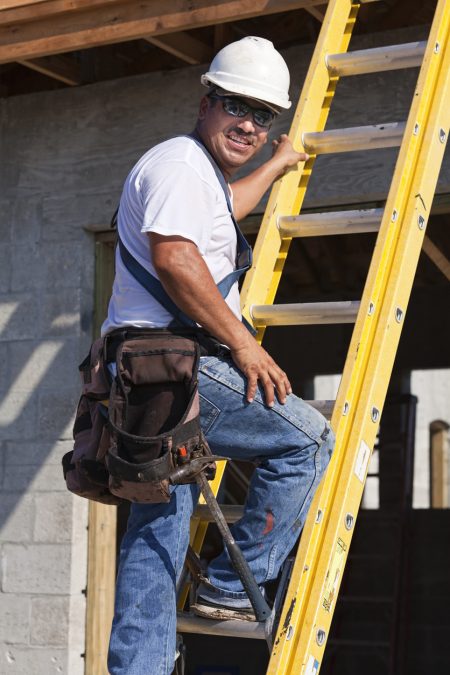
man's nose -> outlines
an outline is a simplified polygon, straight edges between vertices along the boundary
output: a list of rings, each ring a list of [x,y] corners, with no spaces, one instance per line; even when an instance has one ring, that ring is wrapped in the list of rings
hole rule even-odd
[[[252,114],[250,111],[245,117],[240,119],[239,124],[239,128],[246,133],[254,133],[255,131],[255,126],[253,121]]]

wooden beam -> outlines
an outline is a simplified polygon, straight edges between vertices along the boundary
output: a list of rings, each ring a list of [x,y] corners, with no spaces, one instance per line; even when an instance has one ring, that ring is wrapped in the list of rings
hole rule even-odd
[[[427,235],[425,235],[422,247],[423,250],[445,277],[450,281],[450,261],[446,257],[442,251],[433,243]]]
[[[431,466],[430,475],[430,502],[431,508],[447,508],[450,506],[449,457],[450,445],[449,424],[441,420],[435,420],[430,425],[430,462]]]
[[[81,70],[79,66],[74,60],[64,56],[58,55],[43,57],[32,60],[19,60],[18,63],[28,68],[36,71],[71,86],[75,86],[81,84]]]
[[[322,6],[324,7],[305,7],[304,9],[321,23],[322,23],[325,15],[326,10],[326,6]]]
[[[221,0],[214,2],[210,0],[174,0],[169,3],[165,0],[94,0],[87,4],[85,0],[51,0],[46,3],[39,3],[34,9],[41,9],[39,16],[34,15],[26,20],[11,20],[11,13],[7,10],[0,12],[0,63],[32,59],[53,54],[90,48],[101,45],[174,33],[200,27],[265,15],[323,4],[322,0]],[[31,7],[27,5],[21,9],[29,11]],[[48,14],[43,14],[44,9],[48,9]],[[16,15],[20,8],[13,11]],[[51,14],[52,7],[56,10]]]
[[[156,37],[145,37],[146,41],[171,54],[183,61],[189,64],[194,65],[211,62],[213,55],[213,51],[209,46],[185,32],[178,32]]]
[[[116,536],[117,508],[113,506],[91,501],[89,505],[88,550],[87,612],[86,619],[86,665],[85,672],[92,675],[108,675],[107,662],[108,645],[114,609],[114,593],[116,569],[115,559],[116,551]]]

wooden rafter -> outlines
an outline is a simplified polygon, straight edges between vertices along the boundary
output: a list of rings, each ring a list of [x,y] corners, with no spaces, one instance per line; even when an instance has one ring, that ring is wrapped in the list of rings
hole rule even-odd
[[[24,5],[10,0],[8,9],[0,10],[0,63],[32,59],[53,54],[84,49],[101,45],[174,33],[199,27],[320,5],[324,0],[174,0],[169,3],[165,0],[72,0],[52,0],[34,2]]]
[[[446,257],[444,253],[435,245],[427,235],[425,235],[422,247],[423,250],[430,259],[446,278],[450,281],[450,261]]]
[[[210,62],[213,56],[213,50],[204,43],[185,32],[179,32],[160,36],[146,37],[146,41],[167,52],[175,56],[186,63],[193,65]]]
[[[79,65],[72,59],[66,56],[58,55],[54,55],[30,60],[20,60],[17,62],[26,67],[71,86],[75,86],[81,84],[81,71]]]
[[[325,15],[326,10],[326,6],[320,6],[318,7],[305,7],[305,10],[315,18],[321,23],[322,23]]]

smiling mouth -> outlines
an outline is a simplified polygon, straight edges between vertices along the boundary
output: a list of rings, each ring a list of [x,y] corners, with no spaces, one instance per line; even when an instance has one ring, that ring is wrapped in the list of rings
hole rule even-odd
[[[227,138],[233,142],[244,147],[253,146],[254,144],[249,137],[238,134],[232,132],[228,134],[227,133]]]

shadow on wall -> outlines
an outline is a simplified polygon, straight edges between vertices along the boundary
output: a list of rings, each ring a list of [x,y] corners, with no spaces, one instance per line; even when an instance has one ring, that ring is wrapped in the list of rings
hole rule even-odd
[[[2,543],[64,542],[70,540],[70,501],[65,486],[61,465],[62,455],[70,449],[72,444],[72,422],[79,391],[77,367],[82,335],[79,327],[80,319],[78,303],[74,303],[76,310],[56,311],[52,319],[47,311],[47,339],[31,336],[44,334],[27,313],[27,303],[10,300],[0,303],[0,444],[1,452],[0,475],[0,539]],[[17,329],[21,325],[26,326],[21,335]]]

